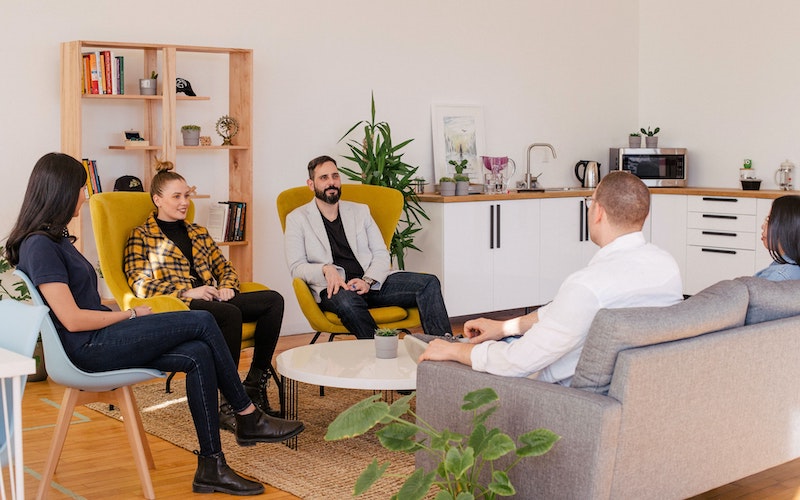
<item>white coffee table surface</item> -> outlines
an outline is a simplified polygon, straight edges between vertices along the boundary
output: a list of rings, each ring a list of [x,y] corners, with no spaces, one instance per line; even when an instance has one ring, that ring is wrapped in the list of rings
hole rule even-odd
[[[403,340],[399,340],[398,357],[394,359],[377,359],[375,355],[374,340],[349,340],[317,343],[294,348],[281,353],[277,358],[277,370],[282,376],[296,381],[323,386],[353,389],[390,390],[414,390],[416,386],[416,363],[408,354]]]

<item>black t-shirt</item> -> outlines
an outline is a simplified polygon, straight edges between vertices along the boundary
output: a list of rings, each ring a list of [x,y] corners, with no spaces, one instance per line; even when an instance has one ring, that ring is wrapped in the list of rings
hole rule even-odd
[[[322,217],[331,247],[334,264],[341,267],[345,270],[346,281],[356,278],[360,278],[364,275],[364,270],[356,258],[346,238],[340,214],[339,213],[334,221],[330,221],[323,216]]]
[[[187,259],[190,265],[190,273],[194,280],[195,286],[199,283],[204,283],[195,268],[192,253],[192,242],[188,234],[188,230],[184,221],[176,221],[170,222],[161,220],[156,217],[156,221],[163,234],[174,243]]]
[[[25,239],[20,248],[20,261],[17,267],[26,274],[37,288],[42,284],[53,283],[63,283],[68,286],[78,307],[82,309],[109,311],[110,309],[102,304],[97,288],[97,276],[93,266],[74,246],[68,238],[62,238],[57,242],[44,235],[34,234]],[[88,341],[93,331],[69,332],[58,320],[51,310],[50,315],[61,338],[62,343],[68,355]]]

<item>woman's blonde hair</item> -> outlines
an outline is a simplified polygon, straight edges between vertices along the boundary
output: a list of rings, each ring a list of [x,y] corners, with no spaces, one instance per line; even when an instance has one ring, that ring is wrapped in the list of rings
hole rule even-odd
[[[173,171],[174,167],[173,162],[156,159],[154,165],[154,167],[157,171],[150,184],[150,188],[151,200],[155,195],[163,196],[163,190],[165,185],[171,181],[176,180],[187,181],[181,175]]]

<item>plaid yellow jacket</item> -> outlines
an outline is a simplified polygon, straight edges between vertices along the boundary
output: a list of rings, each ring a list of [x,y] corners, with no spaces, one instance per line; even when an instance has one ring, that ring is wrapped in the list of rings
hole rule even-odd
[[[177,295],[180,291],[193,288],[192,278],[190,272],[190,263],[177,246],[163,234],[156,221],[155,212],[148,217],[144,224],[134,229],[128,240],[124,253],[124,269],[129,285],[136,296],[142,298],[158,295]],[[239,289],[238,275],[232,265],[225,257],[205,228],[190,222],[187,226],[188,235],[192,243],[192,251],[195,269],[205,285],[215,286],[221,288]],[[180,298],[188,305],[191,298]]]

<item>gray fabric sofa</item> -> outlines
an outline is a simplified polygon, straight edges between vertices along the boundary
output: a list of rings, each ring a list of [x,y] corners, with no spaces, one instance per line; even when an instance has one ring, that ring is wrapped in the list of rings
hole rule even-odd
[[[500,408],[487,424],[501,428],[513,437],[537,428],[548,428],[563,437],[546,456],[526,459],[510,473],[519,499],[677,499],[691,496],[800,457],[800,281],[773,283],[759,278],[746,277],[720,282],[674,306],[662,308],[631,308],[600,311],[593,322],[571,388],[524,378],[506,378],[477,372],[452,362],[423,362],[418,366],[417,413],[435,428],[466,432],[470,419],[460,408],[465,393],[489,385],[500,395]],[[416,453],[417,465],[431,471],[431,459],[423,452]]]

